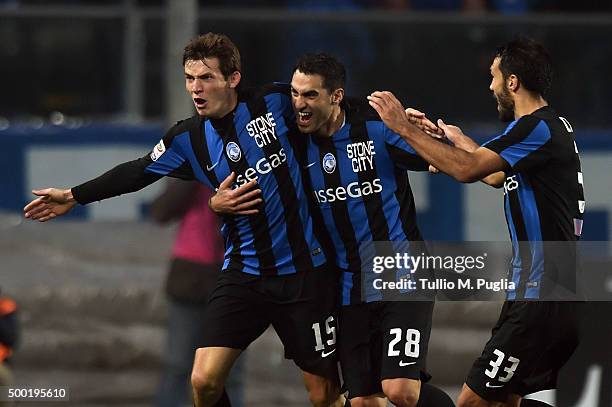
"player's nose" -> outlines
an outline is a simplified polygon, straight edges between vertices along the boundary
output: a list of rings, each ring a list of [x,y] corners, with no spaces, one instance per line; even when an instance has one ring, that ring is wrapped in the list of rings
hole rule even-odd
[[[192,82],[191,87],[191,92],[198,94],[202,92],[203,91],[203,87],[200,81],[196,80]]]
[[[293,99],[293,103],[296,110],[299,110],[305,107],[306,105],[304,102],[303,98],[299,97],[294,97]]]

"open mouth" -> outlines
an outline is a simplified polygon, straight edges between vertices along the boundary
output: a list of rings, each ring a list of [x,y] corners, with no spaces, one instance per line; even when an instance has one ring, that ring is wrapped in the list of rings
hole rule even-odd
[[[312,112],[298,112],[298,125],[305,126],[306,126],[309,124],[312,117]]]
[[[193,98],[196,108],[201,109],[205,107],[207,102],[205,99],[201,98]]]

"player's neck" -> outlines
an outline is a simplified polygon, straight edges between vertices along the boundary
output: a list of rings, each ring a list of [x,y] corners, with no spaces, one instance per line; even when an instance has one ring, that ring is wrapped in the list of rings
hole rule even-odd
[[[330,137],[343,126],[344,122],[345,114],[344,110],[337,106],[333,111],[328,122],[322,127],[319,133],[320,136]]]
[[[234,90],[232,90],[223,108],[219,110],[219,115],[218,119],[222,119],[235,110],[236,106],[237,106],[238,96],[237,92]]]
[[[529,95],[524,97],[516,98],[515,101],[514,113],[515,119],[517,119],[523,116],[531,114],[537,110],[543,107],[548,105],[547,101],[540,95],[534,96]]]

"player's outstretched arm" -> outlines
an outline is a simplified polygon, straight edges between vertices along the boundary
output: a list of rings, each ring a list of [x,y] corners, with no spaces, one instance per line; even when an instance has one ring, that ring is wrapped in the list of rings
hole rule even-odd
[[[426,133],[435,138],[444,138],[444,131],[435,124],[427,118],[426,114],[414,108],[408,108],[405,110],[407,118],[410,122]]]
[[[145,171],[145,169],[150,162],[149,158],[142,158],[120,164],[103,174],[82,184],[69,189],[50,188],[31,191],[36,195],[40,196],[24,207],[24,217],[43,222],[65,214],[71,210],[77,203],[83,205],[128,193],[137,191],[160,179],[162,175]]]
[[[507,164],[498,154],[486,148],[480,147],[475,152],[470,152],[438,142],[410,122],[407,117],[403,106],[391,92],[381,92],[377,91],[368,96],[369,103],[379,114],[384,123],[393,131],[397,133],[408,142],[421,157],[436,168],[461,182],[475,182],[495,172],[504,170]]]
[[[32,194],[39,196],[24,207],[24,216],[29,219],[36,220],[43,222],[68,213],[77,203],[72,194],[71,189],[67,189],[47,188],[48,189],[32,190]]]
[[[426,116],[426,114],[414,108],[407,108],[405,111],[407,117],[410,122],[426,133],[433,137],[437,139],[445,139],[443,131],[430,120]],[[434,174],[438,174],[439,170],[435,167],[429,164],[428,171]]]
[[[442,130],[430,120],[427,118],[426,114],[414,108],[407,108],[405,111],[409,121],[423,131],[429,135],[439,140],[443,140],[446,139]],[[428,170],[430,173],[437,174],[440,172],[435,166],[429,165]]]
[[[463,150],[471,153],[477,150],[480,146],[468,136],[464,134],[462,130],[457,126],[446,124],[442,119],[438,119],[438,125],[444,136],[446,138],[452,142],[454,146]],[[481,179],[482,182],[496,188],[502,187],[505,180],[505,171],[498,171]]]
[[[261,190],[256,187],[257,181],[253,180],[235,189],[231,189],[236,176],[233,171],[220,185],[215,195],[212,196],[209,201],[209,207],[216,213],[220,215],[256,215],[259,211],[256,207],[264,201],[260,198]]]
[[[455,147],[462,149],[469,152],[473,152],[480,146],[466,135],[462,131],[459,127],[445,124],[442,119],[438,119],[438,125],[434,124],[431,120],[427,118],[426,114],[414,108],[407,108],[405,111],[409,121],[423,131],[436,139],[448,139],[453,143]],[[482,182],[496,188],[502,187],[505,180],[505,174],[502,170],[482,178]],[[436,174],[440,172],[435,166],[429,165],[429,172]],[[445,136],[447,131],[451,137]]]

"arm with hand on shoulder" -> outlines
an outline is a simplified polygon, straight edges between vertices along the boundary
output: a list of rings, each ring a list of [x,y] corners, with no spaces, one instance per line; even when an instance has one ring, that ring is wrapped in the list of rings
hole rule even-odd
[[[457,126],[447,124],[441,119],[438,120],[438,125],[445,137],[451,141],[455,147],[471,153],[475,151],[481,147],[472,139],[468,136],[464,134],[462,130]],[[501,188],[505,181],[505,171],[498,171],[481,179],[481,181],[495,188]]]
[[[507,163],[496,153],[484,147],[479,147],[471,152],[433,140],[432,137],[410,122],[402,105],[391,92],[377,92],[368,97],[369,103],[378,113],[388,127],[397,133],[409,143],[420,156],[436,168],[461,182],[469,183],[478,181],[496,172],[503,171],[507,168]]]

